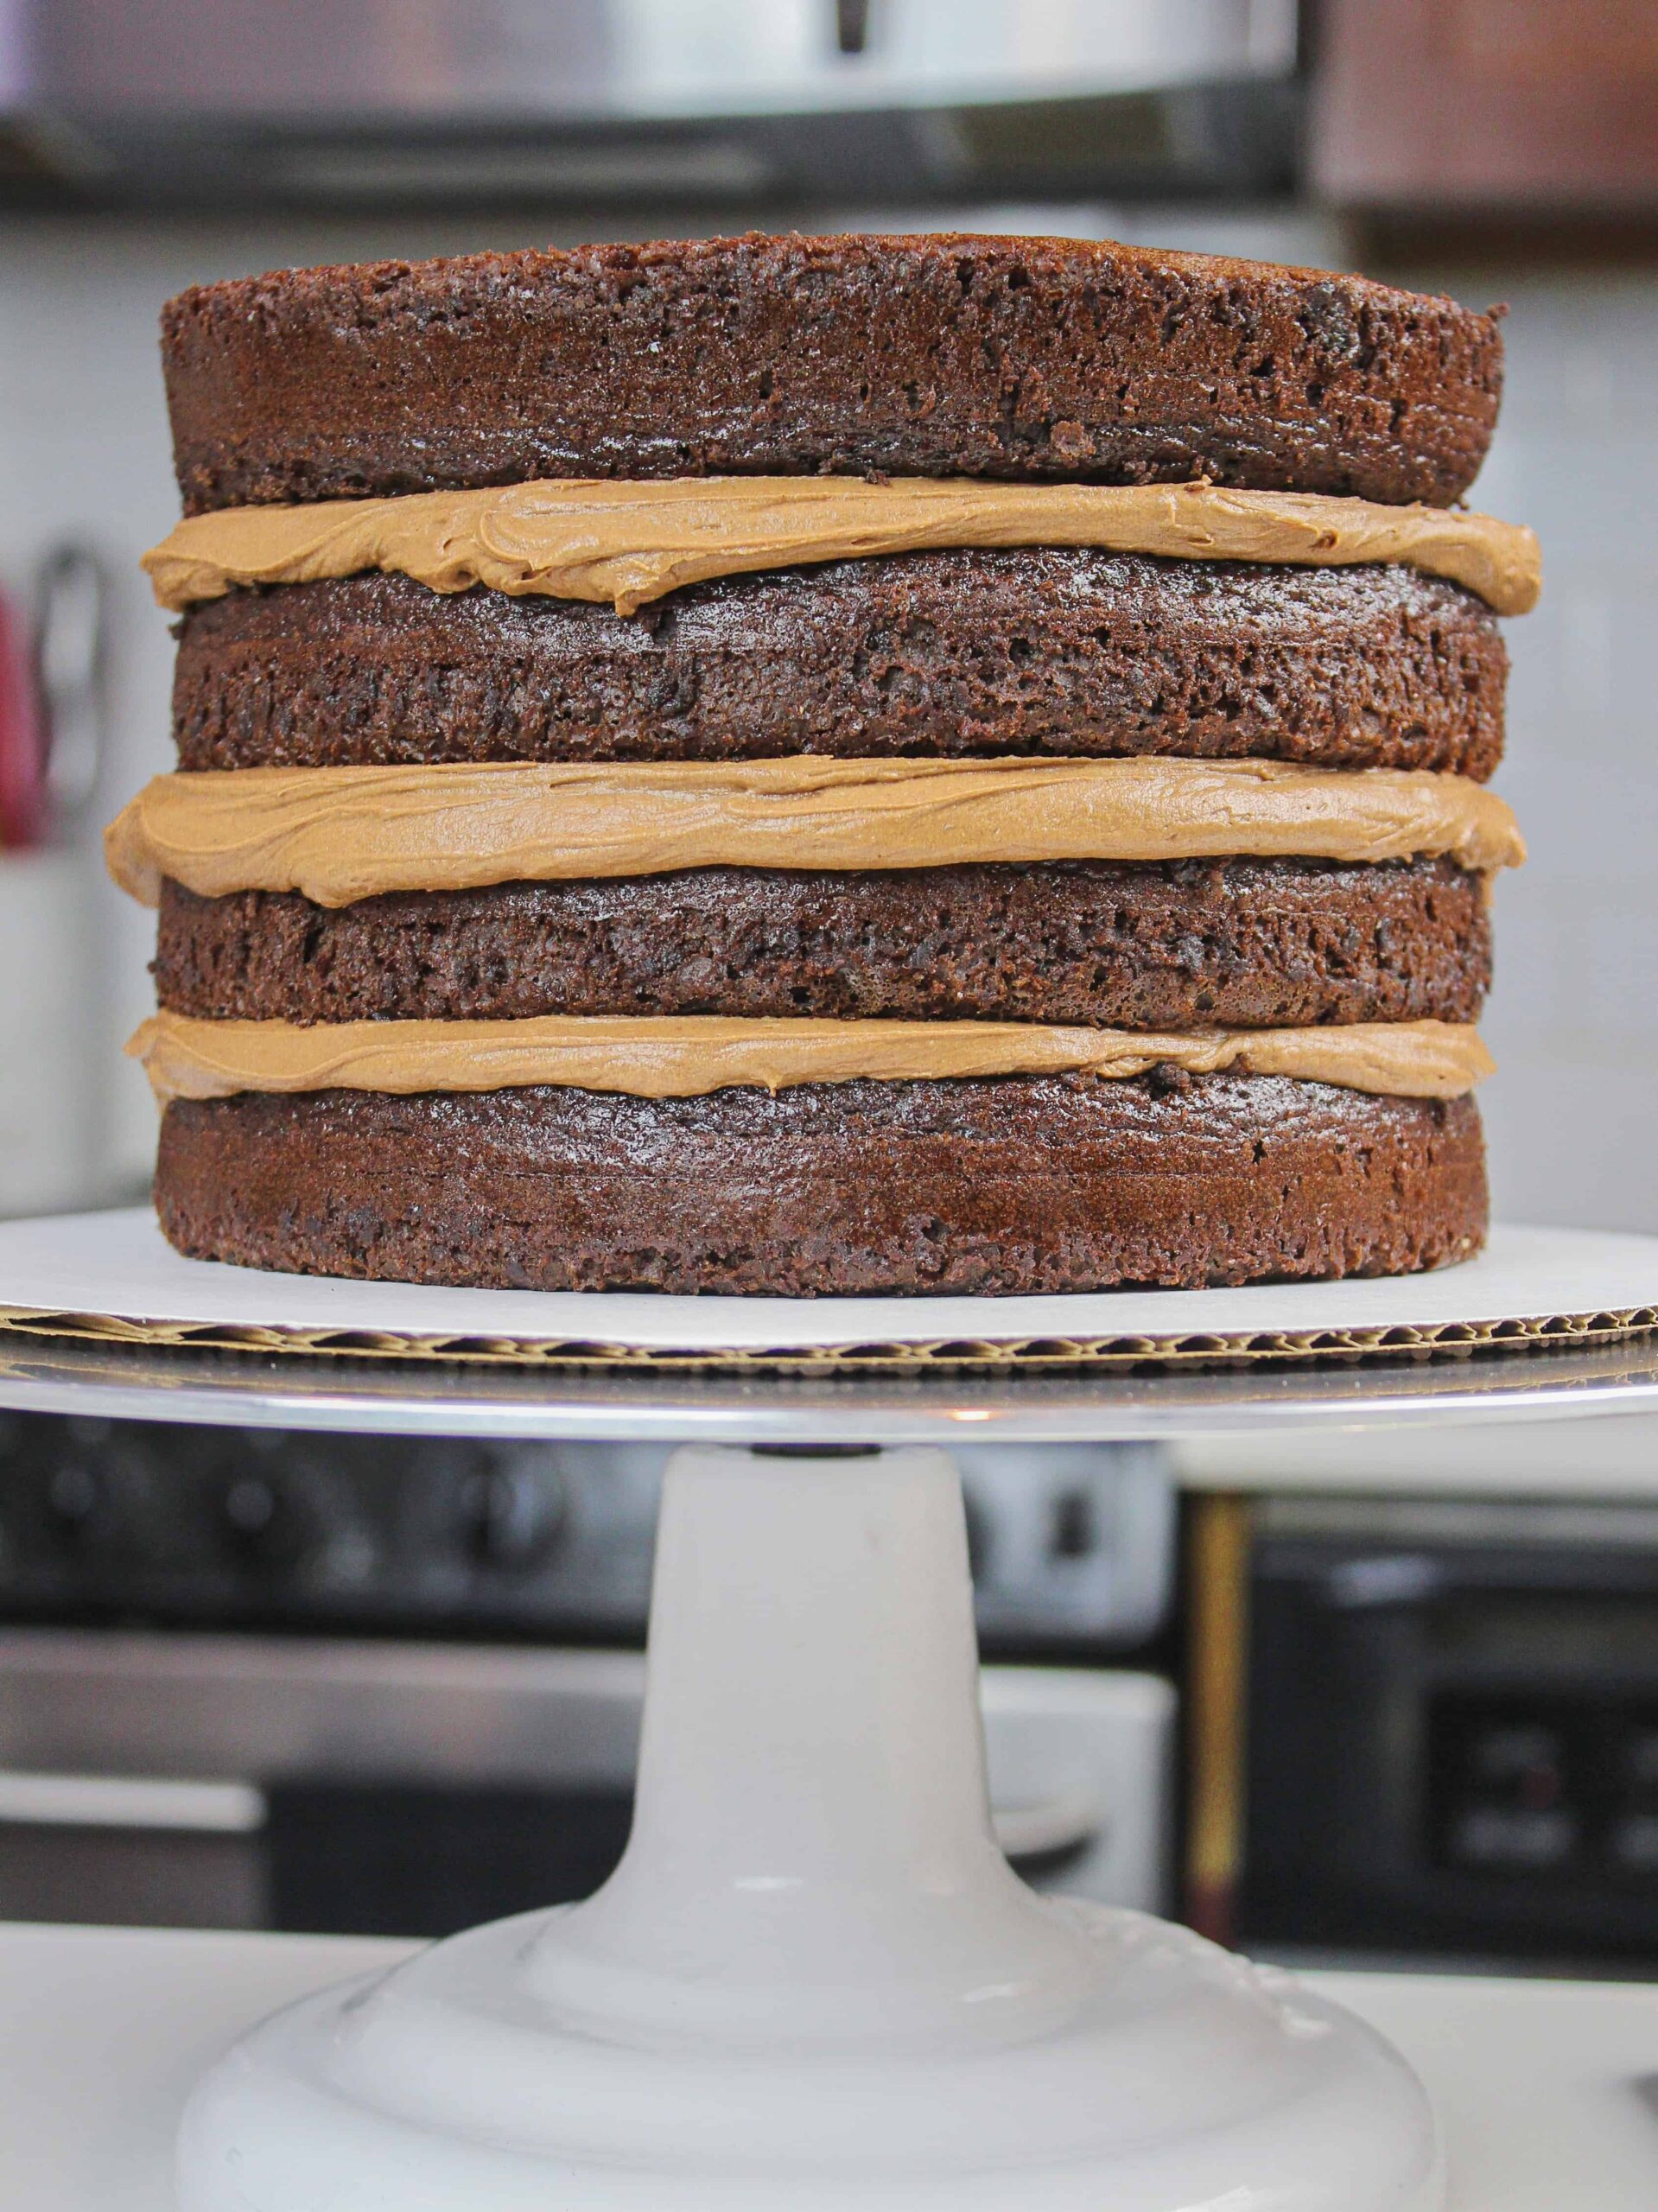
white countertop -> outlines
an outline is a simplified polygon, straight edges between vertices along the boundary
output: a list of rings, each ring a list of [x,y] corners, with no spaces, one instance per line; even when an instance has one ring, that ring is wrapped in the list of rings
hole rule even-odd
[[[20,2212],[170,2212],[170,2140],[189,2083],[224,2044],[260,2015],[322,1984],[398,1958],[410,1947],[381,1941],[14,1927],[0,1928],[0,2206]],[[1305,1979],[1373,2022],[1400,2045],[1424,2076],[1445,2120],[1452,2177],[1451,2212],[1652,2212],[1658,2204],[1658,1989],[1644,1986],[1324,1973]]]

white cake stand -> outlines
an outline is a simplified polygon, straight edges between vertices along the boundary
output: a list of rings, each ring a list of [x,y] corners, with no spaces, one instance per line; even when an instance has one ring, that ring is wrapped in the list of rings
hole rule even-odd
[[[31,1307],[33,1334],[0,1338],[0,1404],[175,1420],[477,1434],[724,1437],[677,1452],[664,1488],[634,1832],[619,1870],[592,1900],[452,1938],[383,1977],[312,1999],[257,2029],[205,2077],[187,2109],[178,2154],[182,2212],[1436,2212],[1445,2188],[1433,2115],[1405,2063],[1353,2017],[1175,1927],[1134,1914],[1039,1898],[1013,1876],[991,1836],[975,1689],[976,1660],[962,1498],[948,1443],[968,1439],[1152,1437],[1271,1426],[1578,1414],[1658,1407],[1658,1355],[1648,1338],[1450,1362],[1398,1361],[1325,1370],[844,1377],[603,1376],[73,1342],[83,1309],[49,1335],[50,1306],[14,1281],[0,1295]],[[1634,1288],[1658,1304],[1658,1239]]]

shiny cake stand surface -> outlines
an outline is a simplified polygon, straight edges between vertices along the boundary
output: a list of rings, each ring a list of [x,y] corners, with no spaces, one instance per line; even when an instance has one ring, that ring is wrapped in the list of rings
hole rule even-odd
[[[382,1977],[308,1999],[254,2031],[204,2078],[186,2112],[178,2159],[183,2212],[1437,2212],[1445,2190],[1433,2115],[1403,2060],[1342,2010],[1177,1928],[1134,1914],[1039,1897],[1013,1877],[991,1836],[977,1710],[971,1593],[959,1483],[943,1440],[1168,1437],[1252,1427],[1464,1421],[1658,1409],[1658,1351],[1640,1338],[1568,1350],[1263,1370],[846,1377],[579,1374],[138,1347],[17,1335],[0,1345],[0,1406],[247,1425],[507,1435],[720,1438],[678,1452],[664,1486],[635,1827],[621,1866],[594,1899],[452,1938]]]
[[[1038,1897],[1014,1877],[991,1836],[977,1706],[972,1599],[959,1483],[947,1453],[918,1446],[852,1458],[689,1446],[675,1456],[664,1487],[635,1827],[619,1868],[593,1899],[452,1938],[380,1978],[308,1999],[254,2031],[199,2085],[181,2124],[178,2171],[183,2212],[1188,2212],[1223,2204],[1260,2212],[1431,2212],[1444,2201],[1438,2135],[1425,2094],[1401,2057],[1355,2018],[1178,1929],[1138,1914]]]

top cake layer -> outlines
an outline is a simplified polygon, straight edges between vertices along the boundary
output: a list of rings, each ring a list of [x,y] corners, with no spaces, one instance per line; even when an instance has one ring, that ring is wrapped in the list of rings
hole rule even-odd
[[[972,236],[740,238],[278,272],[185,291],[163,310],[162,346],[177,474],[187,510],[485,486],[541,478],[867,473],[1134,484],[1207,477],[1224,485],[1446,505],[1464,493],[1483,459],[1500,400],[1502,345],[1494,318],[1356,277],[1091,242]]]

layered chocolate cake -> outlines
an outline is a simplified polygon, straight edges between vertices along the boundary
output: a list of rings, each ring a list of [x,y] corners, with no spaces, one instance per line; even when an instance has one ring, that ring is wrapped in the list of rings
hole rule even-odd
[[[185,293],[163,315],[163,353],[185,520],[146,561],[161,601],[180,613],[175,773],[149,785],[109,832],[117,878],[159,906],[158,1013],[134,1040],[163,1106],[156,1203],[181,1251],[262,1267],[456,1284],[792,1294],[1059,1291],[1410,1270],[1466,1257],[1486,1228],[1475,1023],[1490,977],[1490,882],[1523,848],[1489,779],[1501,755],[1506,660],[1496,622],[1536,596],[1531,535],[1461,508],[1496,421],[1502,350],[1493,319],[1355,278],[1073,241],[955,237],[733,239],[281,273]]]

